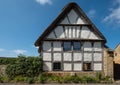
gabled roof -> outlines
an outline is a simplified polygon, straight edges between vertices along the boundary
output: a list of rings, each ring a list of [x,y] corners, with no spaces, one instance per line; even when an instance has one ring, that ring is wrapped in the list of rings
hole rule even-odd
[[[35,46],[40,46],[40,41],[42,41],[44,39],[47,34],[49,34],[50,31],[53,30],[54,26],[55,28],[56,26],[61,20],[62,19],[63,19],[66,14],[73,8],[77,10],[86,21],[92,26],[92,30],[99,35],[101,39],[105,42],[106,42],[106,39],[105,38],[102,34],[97,28],[86,15],[83,11],[76,3],[72,2],[68,4],[62,9],[62,10],[60,14],[58,16],[52,23],[52,25],[51,23],[48,27],[37,40],[35,43]]]

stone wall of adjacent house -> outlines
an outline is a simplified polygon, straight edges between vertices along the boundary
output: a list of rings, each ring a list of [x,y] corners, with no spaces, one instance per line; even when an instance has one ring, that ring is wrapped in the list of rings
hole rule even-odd
[[[113,73],[114,69],[113,58],[113,54],[108,50],[110,49],[104,48],[104,63],[103,61],[104,65],[103,64],[104,68],[103,66],[105,76],[110,76],[112,79],[114,76],[114,71]]]
[[[6,76],[5,69],[6,69],[6,65],[0,65],[0,75],[2,76]]]
[[[116,57],[120,57],[120,44],[115,48],[114,53],[115,58]]]

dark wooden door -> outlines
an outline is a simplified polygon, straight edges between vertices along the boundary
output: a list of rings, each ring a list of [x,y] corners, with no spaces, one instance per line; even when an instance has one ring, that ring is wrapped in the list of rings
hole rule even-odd
[[[120,64],[115,64],[114,62],[114,78],[115,80],[119,80],[120,78]]]

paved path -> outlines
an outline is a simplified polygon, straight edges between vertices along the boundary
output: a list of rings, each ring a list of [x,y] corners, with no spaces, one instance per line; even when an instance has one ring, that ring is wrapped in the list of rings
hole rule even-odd
[[[113,84],[25,84],[13,83],[0,83],[0,85],[116,85],[120,85],[120,83],[118,84],[117,83]]]

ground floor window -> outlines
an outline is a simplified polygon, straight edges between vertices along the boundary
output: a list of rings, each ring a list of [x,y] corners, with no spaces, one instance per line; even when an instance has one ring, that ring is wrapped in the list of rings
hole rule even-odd
[[[83,65],[83,71],[91,71],[92,69],[91,62],[84,62]]]
[[[53,65],[53,71],[60,71],[61,69],[61,62],[54,62]]]

